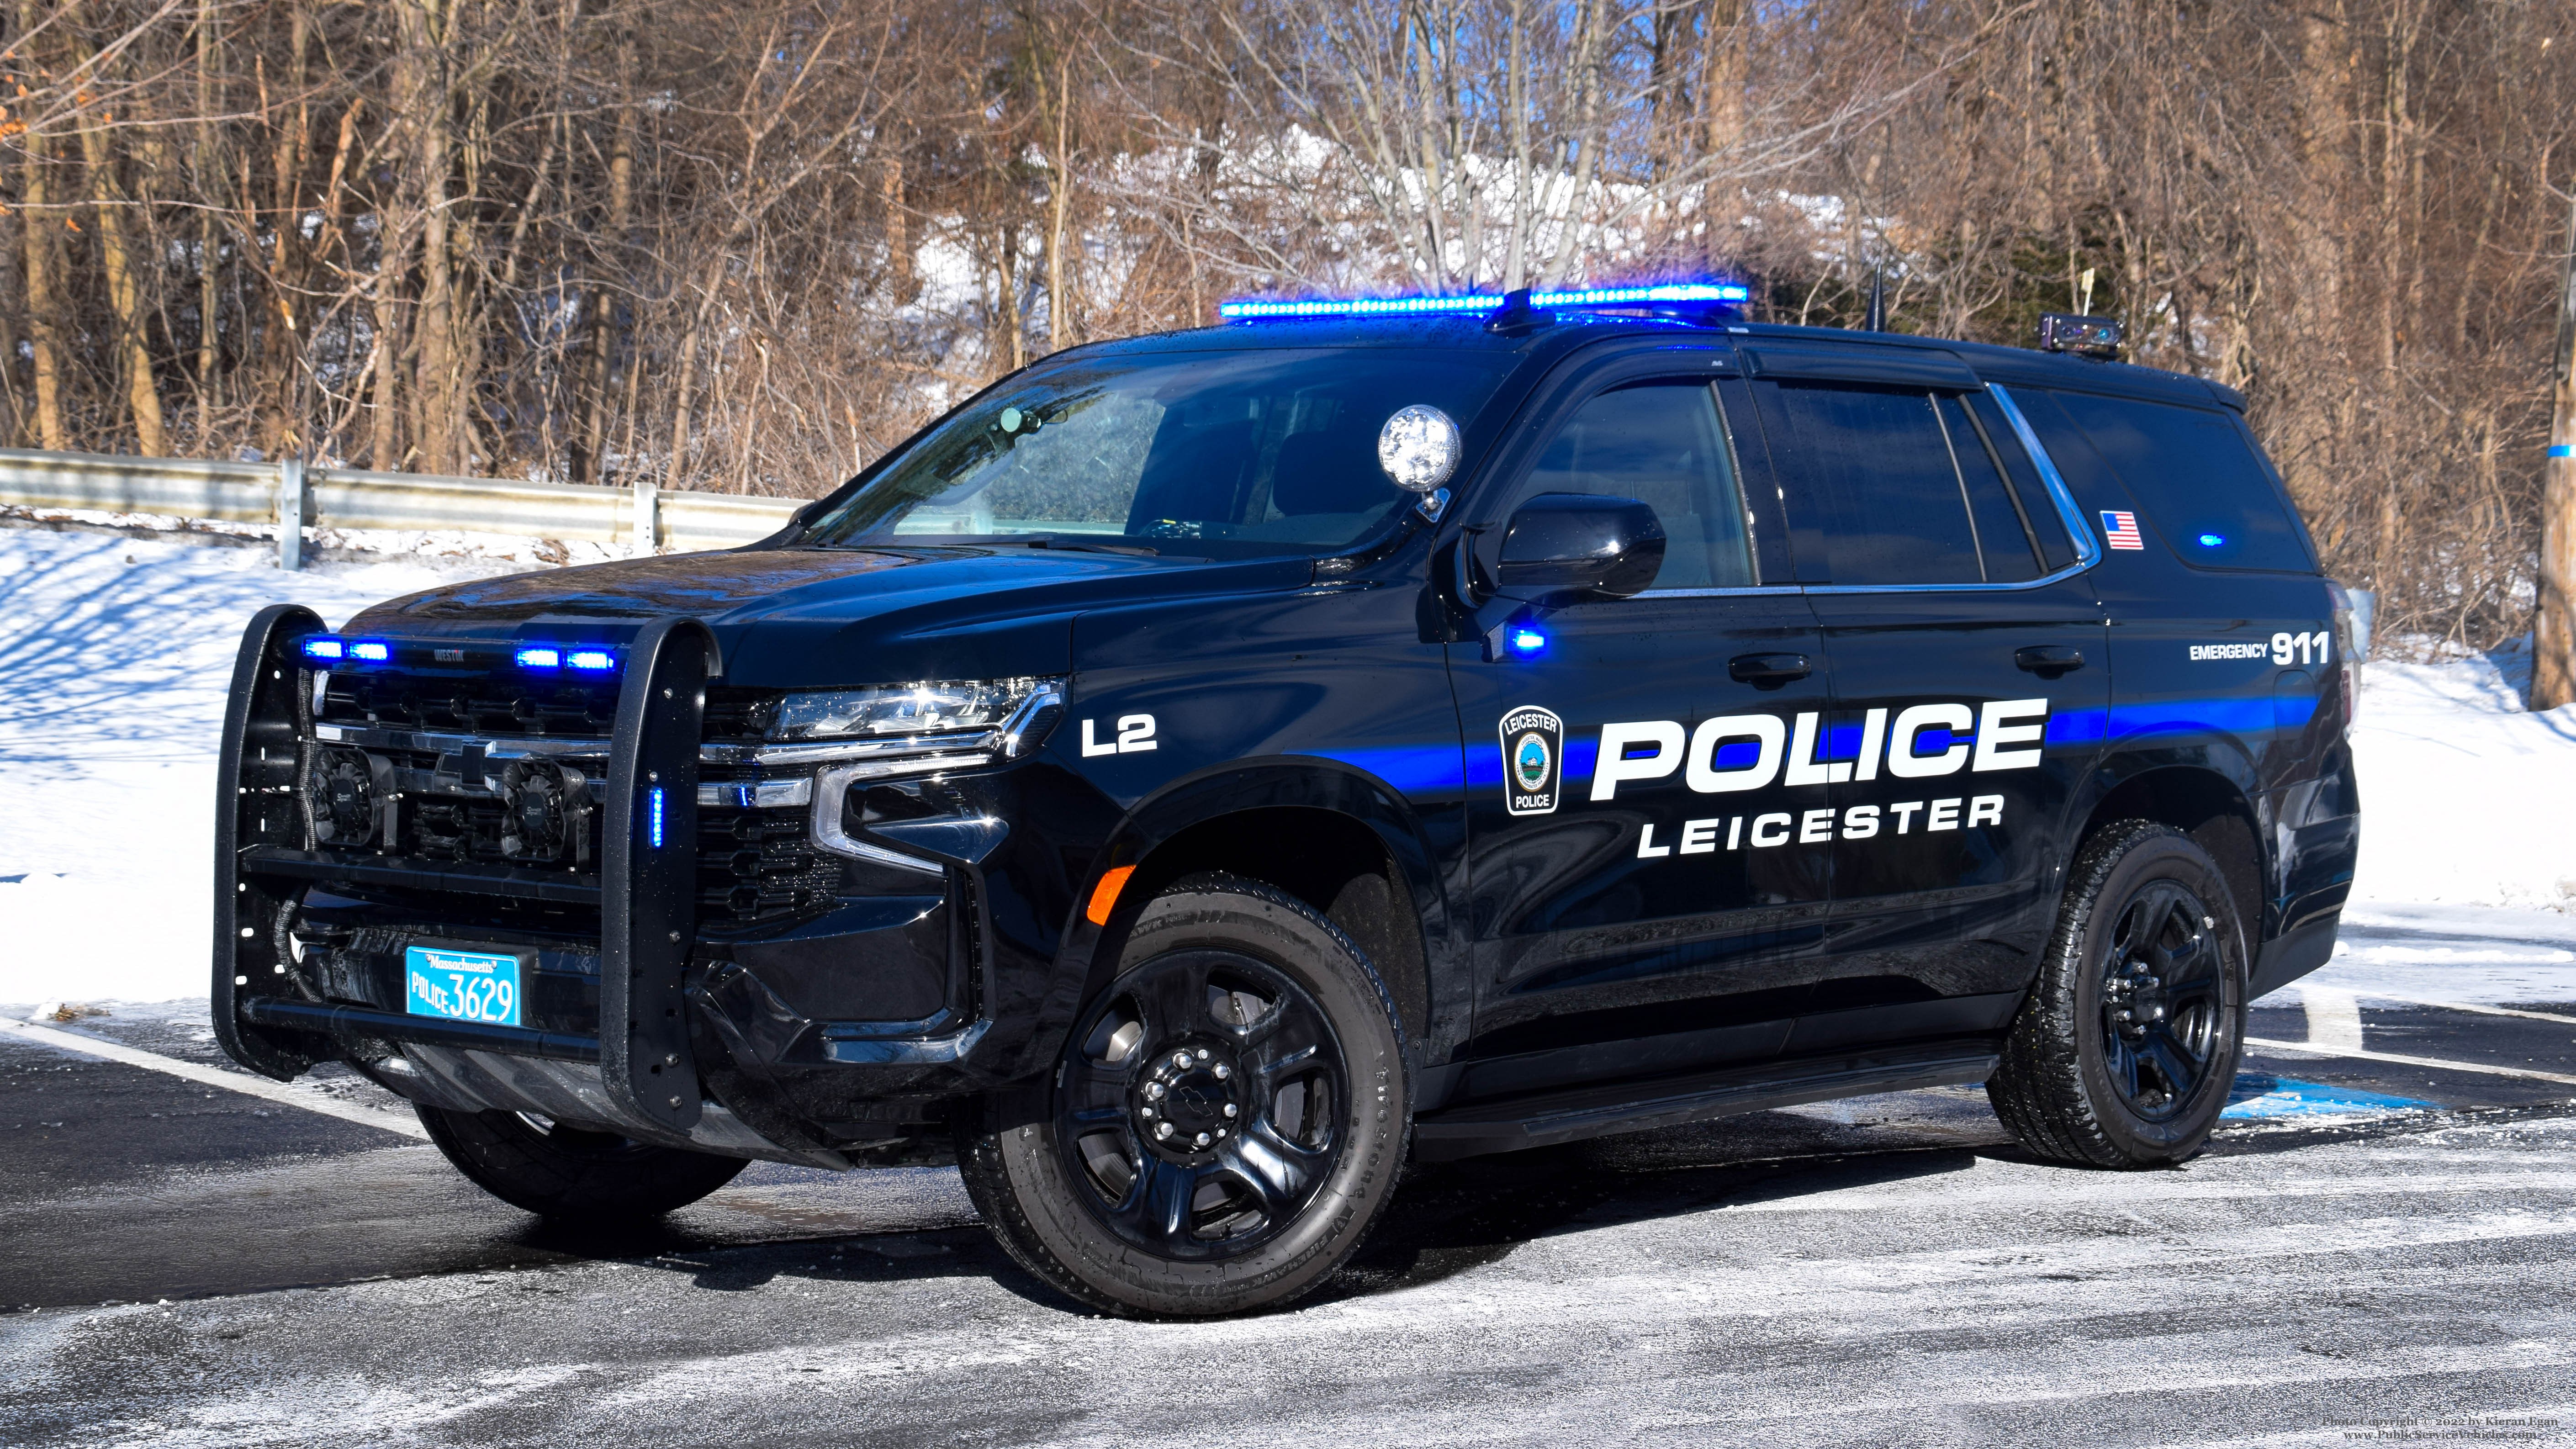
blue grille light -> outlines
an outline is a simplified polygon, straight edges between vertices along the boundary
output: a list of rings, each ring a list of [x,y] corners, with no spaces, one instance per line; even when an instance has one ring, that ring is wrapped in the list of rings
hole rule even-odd
[[[1532,626],[1517,626],[1508,633],[1508,646],[1521,657],[1533,657],[1543,652],[1549,640],[1544,632]]]
[[[391,652],[389,644],[383,641],[365,640],[348,645],[348,655],[358,660],[377,663],[390,662]]]
[[[615,668],[614,657],[608,650],[574,650],[565,657],[564,662],[574,669],[588,671],[607,671]]]
[[[338,660],[344,657],[345,649],[343,641],[335,638],[307,638],[302,645],[302,652],[306,658],[316,660]]]
[[[1505,304],[1502,294],[1477,294],[1454,296],[1298,300],[1294,301],[1230,301],[1219,306],[1220,317],[1230,320],[1309,317],[1419,315],[1489,312]],[[1659,303],[1741,303],[1749,300],[1749,288],[1733,283],[1685,283],[1531,293],[1530,302],[1534,308],[1575,308]]]
[[[649,789],[649,839],[651,847],[658,849],[663,846],[665,838],[665,790],[657,786]]]
[[[2203,533],[2198,536],[2198,543],[2205,548],[2218,548],[2226,542],[2224,536],[2213,533]]]
[[[530,647],[517,650],[514,656],[519,667],[530,669],[552,669],[560,667],[562,662],[561,651],[546,647]]]

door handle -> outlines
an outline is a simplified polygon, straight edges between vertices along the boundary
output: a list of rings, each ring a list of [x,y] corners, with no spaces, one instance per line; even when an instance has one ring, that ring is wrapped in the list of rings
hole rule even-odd
[[[1807,677],[1813,669],[1806,655],[1794,653],[1771,654],[1752,654],[1733,657],[1728,664],[1728,673],[1734,681],[1752,684],[1759,688],[1777,687],[1790,681]]]
[[[2081,651],[2070,646],[2041,645],[2023,647],[2015,651],[2014,660],[2018,668],[2049,678],[2053,678],[2084,666],[2085,657]]]

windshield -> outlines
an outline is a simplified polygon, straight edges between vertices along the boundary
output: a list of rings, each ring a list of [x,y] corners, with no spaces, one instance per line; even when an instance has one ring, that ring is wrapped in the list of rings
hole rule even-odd
[[[1227,353],[1140,354],[1044,366],[995,390],[914,441],[878,469],[865,487],[816,519],[803,542],[831,546],[902,539],[1006,539],[1031,536],[1200,556],[1237,557],[1262,552],[1331,552],[1363,540],[1416,498],[1391,484],[1377,462],[1377,437],[1388,416],[1411,403],[1437,406],[1466,428],[1515,360],[1449,351],[1264,349]]]

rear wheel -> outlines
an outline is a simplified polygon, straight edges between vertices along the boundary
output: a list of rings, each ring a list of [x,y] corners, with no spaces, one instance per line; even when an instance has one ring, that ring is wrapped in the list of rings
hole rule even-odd
[[[1355,945],[1313,911],[1269,886],[1207,876],[1181,883],[1144,907],[1129,934],[1118,975],[1083,1011],[1050,1082],[988,1099],[961,1145],[961,1169],[973,1200],[1002,1247],[1033,1274],[1090,1306],[1128,1314],[1212,1315],[1282,1304],[1315,1288],[1355,1251],[1389,1198],[1403,1160],[1408,1111],[1401,1030],[1383,986]]]
[[[466,1112],[416,1104],[416,1109],[436,1145],[462,1173],[492,1195],[530,1212],[558,1219],[612,1221],[653,1217],[695,1202],[725,1185],[747,1165],[744,1160],[676,1149],[506,1111]]]
[[[2013,1026],[1989,1093],[1999,1116],[2032,1151],[2061,1161],[2110,1167],[2153,1167],[2183,1161],[2200,1150],[2228,1100],[2243,1039],[2245,965],[2239,915],[2222,873],[2208,854],[2179,830],[2135,819],[2107,827],[2086,844],[2075,864],[2055,937],[2032,994]]]

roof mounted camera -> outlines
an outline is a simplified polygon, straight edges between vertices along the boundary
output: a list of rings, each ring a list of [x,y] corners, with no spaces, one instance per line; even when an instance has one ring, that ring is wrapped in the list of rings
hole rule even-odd
[[[2124,328],[2115,318],[2054,313],[2041,315],[2039,326],[2039,347],[2041,351],[2059,352],[2107,360],[2117,360],[2124,340]]]

